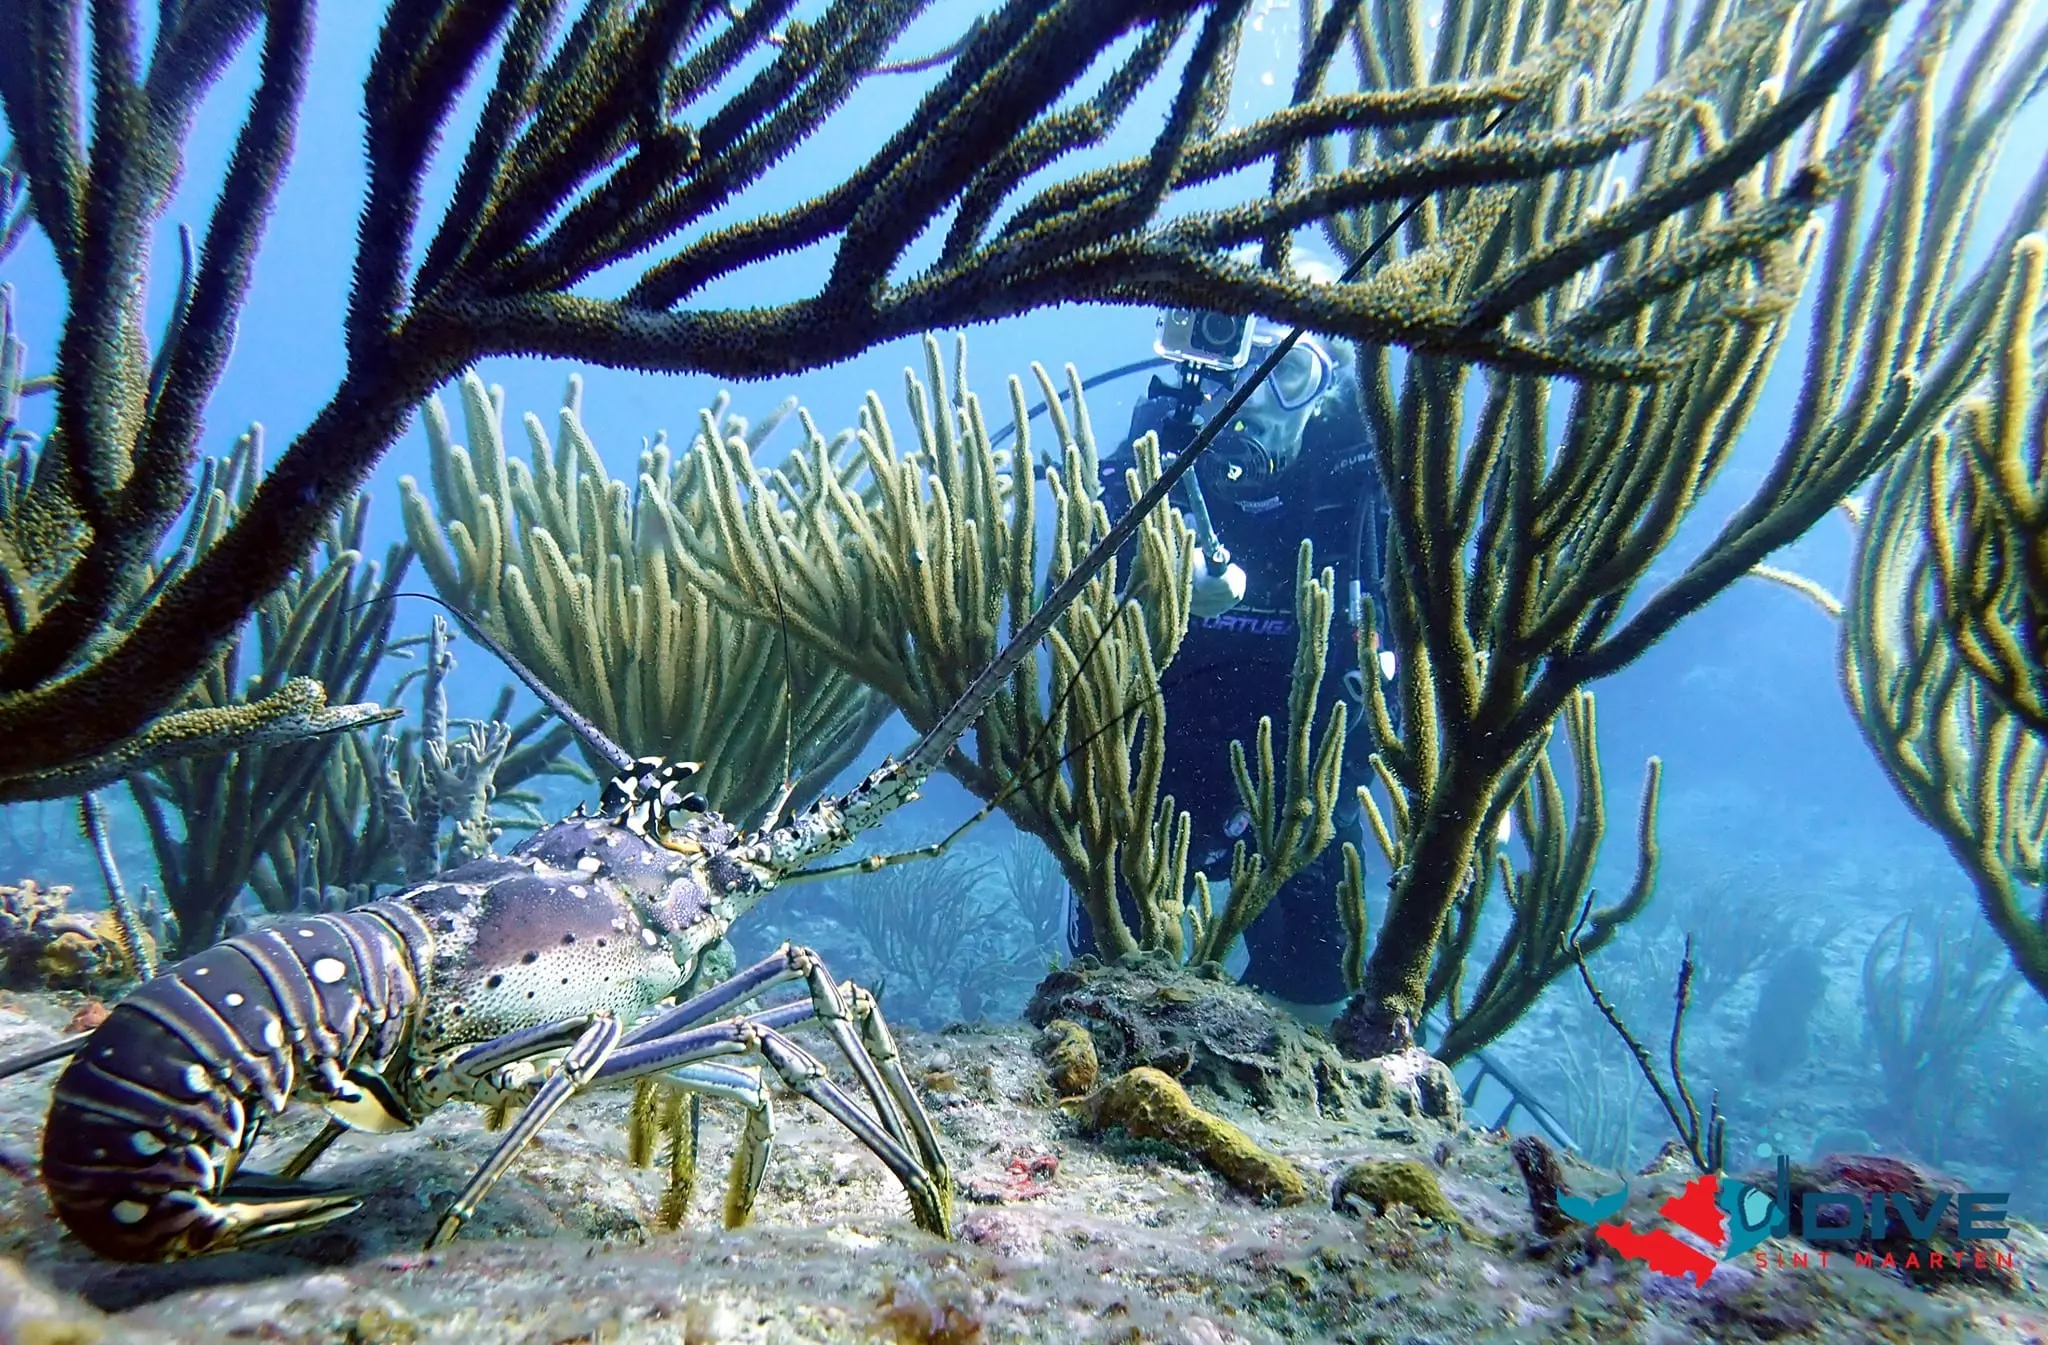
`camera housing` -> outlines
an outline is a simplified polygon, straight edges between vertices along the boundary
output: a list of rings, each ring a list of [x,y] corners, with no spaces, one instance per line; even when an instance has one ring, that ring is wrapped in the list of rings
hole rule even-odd
[[[1235,372],[1248,364],[1253,344],[1253,319],[1248,316],[1236,316],[1204,310],[1174,308],[1163,311],[1159,319],[1155,353],[1174,362],[1220,372]]]

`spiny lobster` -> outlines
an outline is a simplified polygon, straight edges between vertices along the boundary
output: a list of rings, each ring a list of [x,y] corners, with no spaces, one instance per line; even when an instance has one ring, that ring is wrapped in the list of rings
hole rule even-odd
[[[310,1229],[354,1211],[360,1195],[298,1180],[341,1132],[406,1130],[450,1100],[521,1109],[500,1143],[440,1220],[428,1246],[451,1239],[529,1141],[575,1093],[659,1073],[688,1091],[731,1099],[747,1112],[725,1202],[728,1223],[744,1222],[760,1186],[775,1124],[759,1070],[725,1061],[752,1056],[850,1130],[903,1184],[919,1227],[950,1234],[952,1186],[947,1161],[871,994],[850,983],[841,988],[813,951],[791,945],[709,990],[667,1007],[734,922],[778,884],[907,803],[1076,597],[1131,537],[1294,342],[1290,337],[1070,572],[956,702],[900,760],[888,760],[846,794],[819,800],[781,824],[745,833],[685,788],[697,765],[630,758],[511,658],[512,670],[619,767],[593,816],[580,809],[501,856],[485,856],[392,897],[336,914],[288,918],[231,938],[166,969],[127,997],[89,1034],[0,1065],[0,1077],[73,1054],[55,1086],[42,1144],[42,1178],[59,1218],[94,1252],[127,1261],[173,1260]],[[237,1172],[265,1123],[296,1097],[326,1109],[328,1127],[273,1177]],[[823,1025],[873,1107],[866,1111],[786,1029],[812,1019]],[[784,982],[802,982],[805,997],[750,1013],[741,1006]]]

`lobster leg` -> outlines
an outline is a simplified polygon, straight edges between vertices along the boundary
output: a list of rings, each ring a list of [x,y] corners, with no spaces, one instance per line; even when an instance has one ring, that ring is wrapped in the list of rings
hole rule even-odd
[[[728,1174],[724,1221],[728,1229],[743,1226],[750,1216],[773,1146],[776,1130],[771,1094],[763,1085],[759,1069],[706,1062],[681,1065],[667,1071],[666,1081],[687,1092],[725,1098],[744,1108],[745,1120],[733,1154]]]
[[[885,1128],[832,1080],[816,1057],[786,1036],[776,1024],[811,1018],[811,1006],[801,1001],[749,1017],[681,1031],[671,1037],[620,1051],[602,1072],[607,1083],[662,1072],[686,1090],[695,1086],[691,1071],[709,1057],[742,1053],[760,1055],[791,1090],[808,1099],[850,1131],[889,1168],[906,1190],[917,1225],[941,1236],[950,1236],[951,1217],[950,1180],[942,1161],[936,1171],[890,1133],[901,1125]],[[752,1211],[773,1134],[772,1113],[749,1109],[747,1127],[736,1152],[726,1202],[727,1226],[743,1225]]]
[[[490,1158],[463,1189],[440,1222],[426,1245],[429,1250],[452,1239],[486,1194],[531,1140],[567,1101],[590,1082],[618,1044],[622,1032],[619,1023],[608,1014],[593,1018],[553,1072],[546,1078]]]
[[[648,1018],[627,1033],[621,1044],[624,1048],[668,1036],[680,1029],[707,1022],[776,986],[798,978],[801,972],[793,955],[798,950],[786,943],[772,955],[753,965],[739,970],[725,980],[694,997]]]
[[[349,1128],[340,1121],[330,1118],[314,1139],[296,1153],[277,1173],[278,1180],[287,1182],[299,1180],[311,1167]]]
[[[906,1118],[923,1164],[946,1204],[947,1221],[950,1225],[952,1186],[950,1168],[929,1117],[905,1075],[895,1043],[882,1016],[878,1000],[867,989],[849,982],[847,989],[865,1055],[873,1061],[898,1107]]]
[[[622,1046],[638,1046],[704,1021],[789,981],[802,981],[811,994],[811,1006],[805,1015],[822,1023],[874,1105],[874,1111],[900,1148],[909,1148],[912,1141],[899,1116],[905,1102],[915,1111],[915,1099],[888,1086],[857,1033],[845,1000],[815,951],[784,943],[780,949],[701,994],[652,1017],[628,1034]],[[936,1143],[927,1159],[939,1157]],[[889,1044],[888,1056],[895,1057],[895,1044]],[[944,1172],[944,1159],[938,1159],[939,1170]]]
[[[596,1020],[581,1016],[513,1032],[469,1047],[423,1075],[418,1091],[423,1110],[430,1110],[458,1097],[474,1102],[500,1101],[499,1095],[514,1090],[511,1082],[490,1077],[499,1071],[541,1055],[573,1046],[590,1028]]]
[[[612,1083],[665,1071],[684,1089],[694,1087],[690,1073],[715,1056],[758,1053],[791,1090],[807,1098],[849,1130],[884,1163],[904,1186],[919,1226],[943,1236],[950,1235],[952,1198],[950,1171],[929,1120],[905,1078],[892,1040],[870,994],[854,986],[845,997],[809,949],[786,949],[775,958],[732,979],[738,982],[780,960],[788,970],[769,980],[805,978],[813,995],[745,1017],[701,1026],[678,1026],[668,1035],[624,1045],[598,1071],[598,1082]],[[726,1217],[729,1227],[743,1223],[751,1211],[773,1132],[772,1114],[750,1110],[728,1187]],[[876,1103],[872,1117],[830,1078],[818,1058],[785,1035],[783,1029],[811,1020],[822,1021]],[[694,1001],[662,1016],[673,1021],[693,1016]]]

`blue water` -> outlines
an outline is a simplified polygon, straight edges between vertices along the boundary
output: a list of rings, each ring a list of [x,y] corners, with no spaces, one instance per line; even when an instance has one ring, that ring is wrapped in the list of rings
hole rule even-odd
[[[1837,686],[1836,628],[1801,597],[1762,582],[1742,581],[1630,667],[1597,687],[1610,821],[1602,891],[1616,895],[1628,879],[1636,795],[1648,755],[1665,760],[1665,893],[1711,878],[1768,887],[1823,921],[1865,914],[1874,895],[1975,921],[1968,882],[1896,796],[1861,739]],[[360,91],[382,7],[338,3],[324,7],[296,155],[267,235],[233,361],[209,408],[205,450],[223,454],[249,422],[263,423],[273,459],[318,410],[342,373],[342,329],[363,181]],[[683,438],[723,384],[707,377],[654,376],[541,360],[487,362],[482,376],[506,387],[508,412],[538,411],[549,426],[569,373],[585,377],[584,421],[614,473],[625,471],[643,438],[662,430]],[[971,333],[973,383],[999,423],[1003,375],[1070,362],[1087,374],[1149,353],[1154,315],[1131,307],[1067,307],[1003,321]],[[925,75],[873,79],[826,129],[712,223],[787,207],[813,195],[877,145],[935,78]],[[826,369],[733,387],[735,410],[754,417],[796,394],[828,432],[851,424],[867,389],[900,408],[903,368],[924,368],[919,342],[902,339]],[[193,134],[184,185],[170,210],[150,281],[153,327],[161,325],[178,270],[171,225],[203,227],[255,68],[252,45],[209,98]],[[1782,353],[1751,433],[1656,575],[1668,579],[1761,477],[1778,445],[1803,363],[1798,337]],[[45,369],[57,343],[64,296],[41,238],[35,235],[6,267],[33,373]],[[1238,83],[1240,117],[1284,101],[1294,43],[1294,6],[1267,5]],[[830,248],[816,248],[720,282],[700,302],[741,306],[797,298],[814,286],[831,262]],[[372,475],[375,550],[400,537],[397,479],[426,472],[424,431],[415,423]],[[1849,550],[1849,531],[1833,516],[1773,561],[1841,589]],[[963,790],[941,780],[901,829],[908,837],[935,838],[974,810]],[[482,712],[503,676],[481,652],[464,646],[453,694],[457,714]],[[977,9],[970,3],[935,3],[896,51],[918,54],[951,41]],[[437,220],[479,99],[469,95],[445,144],[422,217]],[[1156,89],[1133,113],[1101,159],[1143,153],[1166,94]],[[1104,438],[1120,433],[1141,379],[1090,396],[1092,419]],[[1994,183],[1986,219],[2001,219],[2027,163],[2014,153]],[[2037,106],[2015,143],[2037,146],[2048,122]],[[125,854],[140,865],[139,828],[121,811]],[[430,613],[423,603],[401,613],[400,631],[425,627]],[[1836,986],[1852,1034],[1856,987],[1841,977]],[[876,738],[875,754],[908,738],[899,722]],[[50,398],[30,403],[29,427],[46,429]],[[609,273],[590,284],[591,293],[615,292],[624,282]],[[1850,966],[1862,955],[1861,943],[1838,950]],[[1262,58],[1280,75],[1261,81]],[[927,238],[908,265],[932,251]],[[1521,1048],[1543,1056],[1540,1038]]]

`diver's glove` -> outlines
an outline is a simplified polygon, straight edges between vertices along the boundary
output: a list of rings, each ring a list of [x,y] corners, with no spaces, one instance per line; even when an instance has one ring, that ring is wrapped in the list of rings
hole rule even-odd
[[[1229,561],[1229,553],[1219,547],[1212,556],[1206,556],[1198,548],[1194,560],[1191,611],[1194,617],[1204,619],[1224,614],[1242,602],[1246,591],[1247,578],[1241,567]],[[1211,570],[1211,560],[1221,569]]]

